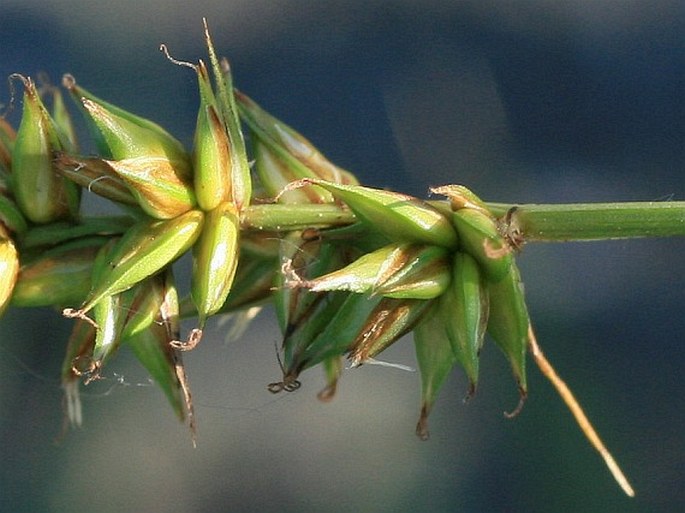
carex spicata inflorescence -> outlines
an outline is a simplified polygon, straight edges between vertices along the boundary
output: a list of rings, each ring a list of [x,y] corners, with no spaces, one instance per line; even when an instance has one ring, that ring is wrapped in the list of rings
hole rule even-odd
[[[177,61],[161,48],[172,62],[188,67],[197,74],[200,103],[192,152],[159,125],[97,98],[66,74],[62,82],[84,115],[97,143],[98,156],[80,156],[59,89],[38,90],[31,78],[15,75],[10,78],[23,86],[23,111],[17,132],[0,117],[0,313],[7,307],[54,306],[75,322],[61,373],[68,421],[81,424],[80,385],[98,379],[109,359],[121,345],[129,347],[166,395],[180,419],[188,418],[195,437],[192,402],[179,351],[195,348],[210,317],[273,303],[284,338],[277,354],[283,376],[268,387],[273,392],[298,390],[300,373],[322,363],[328,381],[319,398],[332,399],[346,357],[351,368],[371,362],[399,338],[412,332],[421,379],[422,401],[416,433],[428,439],[428,416],[442,385],[455,365],[461,366],[469,382],[468,398],[475,393],[479,376],[479,357],[487,332],[510,363],[521,401],[509,417],[519,412],[527,394],[526,357],[529,351],[563,396],[593,444],[600,451],[628,495],[632,490],[568,390],[542,355],[533,335],[514,252],[521,241],[511,239],[506,220],[498,219],[480,199],[463,186],[449,185],[431,189],[448,201],[430,203],[401,193],[360,186],[354,175],[330,162],[312,143],[234,88],[229,63],[217,57],[205,24],[210,65]],[[119,217],[86,217],[79,212],[79,203],[83,188],[115,203],[123,210]],[[186,252],[193,254],[190,297],[179,299],[173,276],[173,263]],[[311,225],[279,221],[280,214],[296,220],[299,212],[325,207],[338,215],[340,222]],[[253,208],[272,211],[271,221],[260,226],[246,221]],[[179,318],[196,317],[196,327],[182,338]],[[243,131],[249,136],[249,155]]]

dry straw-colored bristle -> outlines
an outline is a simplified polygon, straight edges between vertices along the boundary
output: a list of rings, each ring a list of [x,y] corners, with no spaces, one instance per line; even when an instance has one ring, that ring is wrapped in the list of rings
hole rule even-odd
[[[631,497],[635,496],[634,490],[623,472],[611,454],[602,441],[570,389],[559,376],[544,355],[537,341],[532,328],[529,328],[529,345],[533,358],[543,374],[553,385],[573,415],[582,431],[595,449],[599,452],[616,481],[626,494]]]

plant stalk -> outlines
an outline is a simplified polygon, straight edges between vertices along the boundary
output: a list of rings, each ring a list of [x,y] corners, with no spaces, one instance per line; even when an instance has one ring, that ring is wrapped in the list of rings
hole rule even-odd
[[[651,237],[685,236],[685,202],[681,201],[661,202],[589,203],[567,204],[516,204],[487,203],[493,213],[504,220],[512,231],[524,242],[559,242]],[[274,231],[284,231],[316,227],[320,228],[344,226],[355,222],[355,216],[348,210],[332,204],[310,205],[264,204],[251,206],[244,211],[242,217],[242,227],[248,229]],[[440,210],[448,211],[447,202],[430,202]]]
[[[495,204],[489,205],[497,216],[507,216],[511,228],[520,232],[525,241],[537,241],[558,242],[632,238],[645,237],[665,237],[685,235],[685,202],[645,202],[538,205],[534,204],[516,206]]]

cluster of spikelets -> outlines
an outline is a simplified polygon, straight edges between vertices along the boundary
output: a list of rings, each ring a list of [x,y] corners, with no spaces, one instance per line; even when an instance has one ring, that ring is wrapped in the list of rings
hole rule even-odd
[[[51,88],[40,94],[30,77],[13,76],[23,84],[23,113],[17,132],[0,118],[0,307],[54,306],[76,322],[66,350],[62,377],[70,421],[80,424],[79,385],[99,378],[103,367],[121,344],[129,347],[163,390],[180,418],[192,417],[192,404],[178,351],[193,348],[210,316],[273,303],[284,335],[280,353],[283,378],[268,387],[273,392],[298,389],[300,372],[322,363],[329,383],[318,397],[330,400],[347,357],[351,368],[370,362],[402,336],[412,331],[422,383],[422,406],[416,434],[428,437],[427,418],[440,388],[456,363],[462,367],[470,383],[469,396],[477,389],[480,351],[487,331],[509,361],[523,402],[526,395],[526,353],[530,347],[539,356],[529,321],[509,230],[473,193],[458,185],[432,189],[448,201],[430,203],[402,194],[360,186],[353,175],[329,162],[306,139],[233,88],[228,62],[218,59],[206,31],[211,66],[178,62],[196,71],[201,99],[192,153],[158,125],[98,99],[65,75],[63,83],[83,112],[96,138],[99,157],[80,156],[59,89]],[[245,222],[251,209],[296,214],[326,204],[355,221],[342,227],[327,225],[281,229],[272,221],[267,229]],[[88,217],[78,214],[82,187],[116,203],[126,214],[119,217]],[[171,264],[188,251],[193,252],[190,298],[178,299]],[[179,318],[196,317],[196,328],[181,338]],[[251,165],[241,126],[250,134]],[[45,96],[53,98],[51,112],[42,104]]]

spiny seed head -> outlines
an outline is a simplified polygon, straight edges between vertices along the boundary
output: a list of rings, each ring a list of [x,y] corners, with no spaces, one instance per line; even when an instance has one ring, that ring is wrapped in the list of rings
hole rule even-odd
[[[468,398],[478,385],[480,353],[487,330],[510,364],[520,392],[519,412],[527,393],[526,358],[529,348],[537,364],[559,391],[587,435],[629,496],[634,493],[566,386],[543,356],[532,330],[513,250],[516,246],[484,202],[464,186],[446,185],[431,190],[448,198],[449,203],[435,206],[412,196],[358,185],[356,177],[328,161],[310,141],[235,89],[228,61],[218,58],[205,22],[205,33],[210,65],[176,62],[197,72],[200,101],[192,154],[159,125],[94,97],[67,74],[62,80],[90,121],[101,153],[100,157],[77,157],[73,126],[58,89],[46,88],[53,101],[50,115],[30,78],[14,75],[24,85],[24,103],[18,132],[0,117],[0,315],[10,303],[15,306],[81,306],[64,310],[65,316],[77,318],[61,372],[69,422],[81,425],[79,382],[96,380],[109,359],[124,342],[165,392],[179,419],[187,417],[194,436],[192,400],[178,350],[190,350],[200,341],[206,321],[215,314],[245,309],[242,319],[251,319],[267,300],[273,300],[284,338],[277,357],[284,377],[268,387],[273,392],[298,390],[302,371],[322,363],[326,373],[326,386],[318,398],[329,401],[334,395],[345,355],[353,368],[371,362],[403,335],[413,332],[421,383],[421,406],[416,431],[422,440],[428,437],[428,418],[440,390],[455,365],[460,365],[469,380]],[[297,231],[289,231],[279,224],[262,233],[243,229],[248,206],[269,199],[288,205],[263,205],[296,219]],[[79,185],[122,205],[128,213],[122,218],[79,217]],[[332,230],[326,223],[304,226],[299,217],[318,203],[327,203],[336,216],[353,218],[354,226]],[[179,302],[171,268],[175,260],[192,248],[193,267],[190,296]],[[240,118],[251,131],[257,188],[254,192]],[[180,335],[180,315],[197,315],[199,324],[183,341]]]

